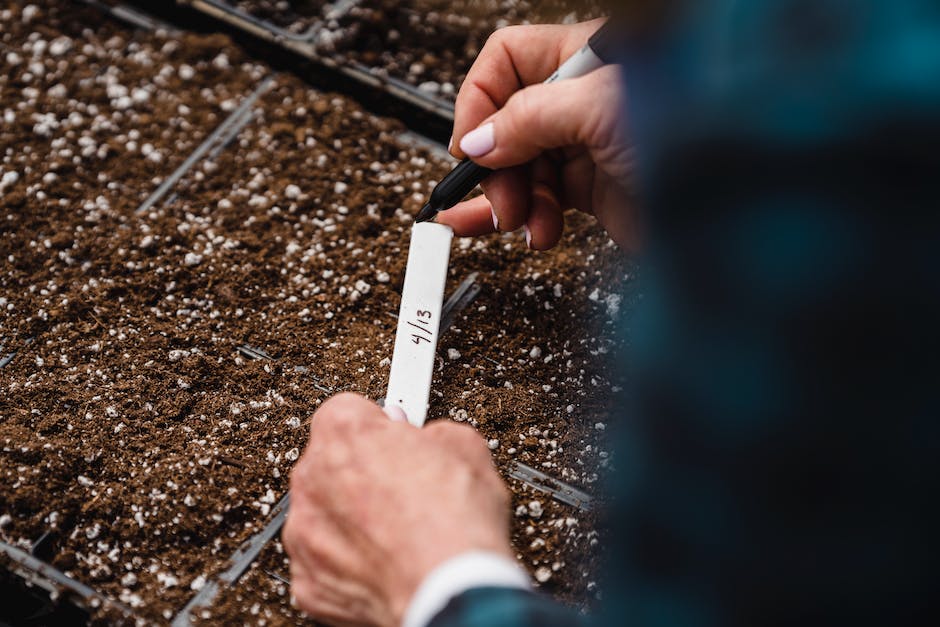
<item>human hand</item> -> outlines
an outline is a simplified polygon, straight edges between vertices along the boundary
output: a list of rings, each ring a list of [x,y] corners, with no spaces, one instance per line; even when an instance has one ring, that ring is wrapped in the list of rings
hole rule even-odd
[[[437,221],[452,227],[458,235],[467,236],[525,228],[528,247],[539,250],[550,249],[559,241],[563,227],[563,209],[575,208],[595,216],[615,241],[628,250],[636,246],[636,229],[629,195],[624,187],[631,170],[631,153],[626,140],[624,93],[619,67],[608,65],[582,77],[542,84],[564,61],[582,47],[602,23],[602,19],[569,26],[517,26],[500,29],[490,37],[467,76],[457,97],[451,153],[458,158],[469,157],[479,164],[497,170],[482,183],[484,194],[438,214]]]
[[[307,449],[291,473],[291,508],[281,537],[290,556],[291,591],[297,605],[317,620],[334,625],[400,625],[412,595],[427,574],[451,557],[472,550],[492,551],[512,557],[509,541],[509,494],[494,468],[488,448],[473,428],[442,421],[417,429],[406,422],[390,420],[377,405],[355,394],[341,394],[329,400],[314,415]]]

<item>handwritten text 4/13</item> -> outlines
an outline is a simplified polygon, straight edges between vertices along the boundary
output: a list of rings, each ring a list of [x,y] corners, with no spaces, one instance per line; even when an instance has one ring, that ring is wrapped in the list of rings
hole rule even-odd
[[[413,332],[411,336],[413,344],[419,345],[423,342],[431,343],[434,333],[431,326],[431,321],[433,317],[432,312],[420,309],[416,311],[416,317],[412,320],[408,320],[407,324],[418,330],[418,332]]]

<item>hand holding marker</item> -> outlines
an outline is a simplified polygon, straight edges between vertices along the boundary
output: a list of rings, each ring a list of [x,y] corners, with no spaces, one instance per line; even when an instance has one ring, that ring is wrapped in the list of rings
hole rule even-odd
[[[427,413],[434,363],[451,240],[454,232],[449,225],[427,223],[427,219],[459,202],[469,191],[495,171],[466,159],[439,184],[432,194],[432,203],[425,207],[413,228],[398,320],[398,324],[386,395],[386,412],[390,417],[407,420],[415,426],[423,426]],[[585,75],[606,64],[595,50],[607,45],[607,30],[603,27],[579,51],[558,68],[546,82],[555,82],[562,79]],[[492,124],[485,124],[474,132],[464,136],[463,144],[467,144],[474,134],[490,132],[490,143],[492,148]],[[505,69],[489,67],[487,73],[491,76],[502,77]],[[479,155],[487,150],[479,152],[468,149],[466,153]],[[522,82],[522,76],[517,70],[516,75]]]
[[[494,171],[481,166],[466,158],[438,183],[427,202],[416,217],[415,222],[423,222],[433,219],[438,213],[454,206]],[[568,59],[544,82],[551,83],[561,80],[583,76],[611,62],[612,52],[615,42],[613,29],[608,21],[598,30],[580,50]]]

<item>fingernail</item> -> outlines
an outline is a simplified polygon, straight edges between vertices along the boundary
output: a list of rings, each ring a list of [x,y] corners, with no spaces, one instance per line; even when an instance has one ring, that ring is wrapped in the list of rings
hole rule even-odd
[[[460,147],[462,151],[470,157],[480,157],[492,151],[495,146],[494,124],[490,122],[466,134],[460,141]]]
[[[527,247],[531,249],[531,232],[528,226],[529,225],[524,225],[525,240],[526,240]]]
[[[496,231],[500,231],[499,230],[498,218],[495,212],[491,206],[491,211],[494,228]]]
[[[390,420],[398,422],[407,422],[407,416],[403,410],[399,407],[395,405],[387,405],[384,409],[384,411]]]

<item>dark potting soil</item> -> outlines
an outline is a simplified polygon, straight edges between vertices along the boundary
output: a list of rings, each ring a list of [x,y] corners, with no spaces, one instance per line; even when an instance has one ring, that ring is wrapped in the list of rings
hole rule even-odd
[[[35,15],[18,8],[2,11],[2,108],[0,218],[0,334],[4,353],[18,351],[0,375],[0,538],[23,547],[51,531],[50,560],[61,570],[131,607],[149,621],[165,622],[222,567],[238,545],[263,525],[305,443],[310,414],[333,390],[350,389],[378,399],[384,393],[412,216],[449,165],[399,140],[400,124],[372,116],[341,96],[316,92],[290,76],[281,76],[254,109],[256,117],[216,159],[198,164],[179,184],[177,199],[137,214],[135,208],[260,81],[268,69],[247,59],[223,37],[139,33],[121,28],[69,3],[39,2]],[[607,457],[602,428],[614,388],[604,356],[616,352],[614,322],[629,269],[610,241],[585,216],[571,215],[563,244],[550,253],[529,253],[518,233],[455,242],[448,291],[475,270],[483,292],[442,339],[430,416],[473,423],[488,440],[502,472],[516,459],[591,491]],[[547,590],[570,602],[585,604],[593,595],[598,541],[592,520],[514,482],[514,544],[522,562]],[[235,350],[243,343],[265,350],[273,359],[252,360]],[[235,611],[229,596],[210,612]]]
[[[420,154],[380,155],[391,144],[395,127],[374,119],[376,142],[351,142],[348,127],[361,115],[346,100],[324,97],[294,84],[276,90],[263,100],[262,118],[242,133],[239,151],[226,151],[209,170],[218,174],[188,183],[180,201],[167,208],[168,231],[186,231],[207,272],[219,286],[212,300],[224,318],[246,328],[238,337],[278,358],[275,367],[289,377],[297,364],[306,369],[301,378],[336,389],[349,389],[376,398],[383,396],[395,329],[394,314],[403,273],[410,218],[423,202],[428,181],[442,174],[441,165]],[[442,339],[430,417],[472,422],[487,438],[504,473],[514,459],[591,489],[606,458],[601,429],[613,386],[602,355],[612,350],[613,322],[619,303],[614,287],[623,284],[625,268],[617,250],[582,216],[572,215],[573,232],[558,251],[543,256],[525,252],[519,235],[457,240],[451,266],[450,291],[473,270],[481,273],[482,294]],[[595,591],[598,539],[592,518],[513,482],[515,497],[514,541],[522,561],[547,589],[572,603],[585,604]],[[204,614],[210,621],[227,621],[251,614],[256,604],[273,623],[293,613],[287,606],[264,609],[280,586],[256,573],[226,592]],[[167,277],[183,293],[198,292],[206,279],[184,271]],[[224,232],[240,246],[215,245],[206,253],[211,233]],[[315,392],[314,404],[328,395]],[[308,103],[298,115],[297,102]]]
[[[234,3],[238,8],[295,33],[304,33],[317,24],[322,27],[317,36],[317,46],[323,54],[333,55],[365,65],[379,74],[404,80],[432,96],[453,100],[467,72],[489,36],[497,29],[508,25],[530,23],[571,23],[605,15],[605,4],[596,0],[410,0],[363,0],[359,2],[326,4],[320,1],[244,0]]]
[[[535,588],[582,609],[589,609],[591,601],[600,590],[596,578],[601,556],[600,535],[595,527],[596,516],[552,500],[522,484],[511,482],[514,509],[517,513],[513,525],[513,542],[518,551],[517,557],[533,574]],[[263,624],[271,626],[310,625],[310,619],[290,603],[289,559],[278,537],[267,545],[258,558],[236,583],[221,590],[215,603],[194,613],[194,621],[199,624]],[[571,596],[571,579],[580,579],[577,596]]]
[[[328,42],[344,57],[378,69],[378,73],[404,80],[430,95],[454,100],[464,78],[489,36],[497,29],[511,24],[573,22],[603,15],[603,11],[595,4],[571,1],[561,3],[542,1],[524,2],[500,0],[450,2],[443,0],[365,0],[339,19]]]
[[[329,3],[325,0],[240,0],[229,3],[237,8],[256,17],[267,21],[279,27],[295,34],[302,34],[321,21],[323,17],[322,9]]]

